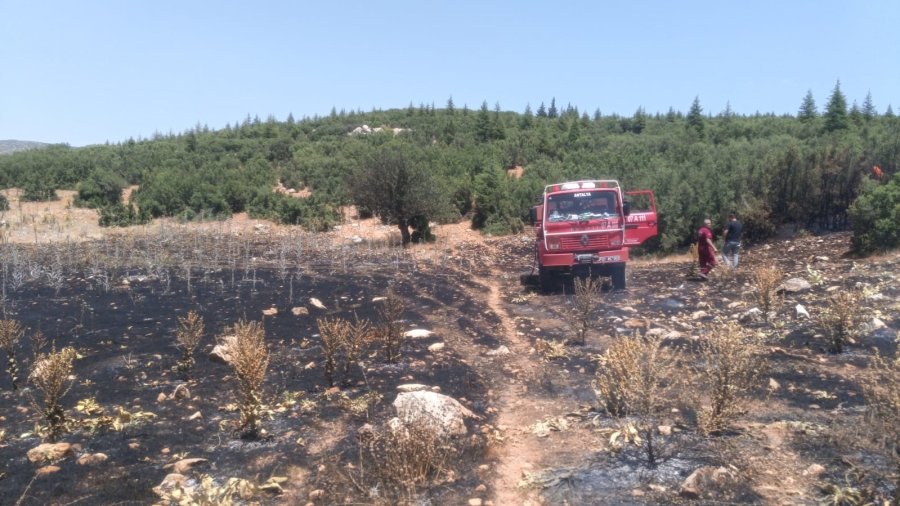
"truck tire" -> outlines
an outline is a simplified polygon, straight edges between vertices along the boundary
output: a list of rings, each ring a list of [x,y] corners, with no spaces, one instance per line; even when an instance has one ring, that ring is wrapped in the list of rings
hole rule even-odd
[[[622,290],[626,289],[625,264],[621,263],[619,264],[614,264],[611,268],[611,274],[612,290]]]
[[[551,292],[555,281],[556,277],[553,271],[540,265],[538,274],[539,278],[539,284],[541,293],[547,294]]]

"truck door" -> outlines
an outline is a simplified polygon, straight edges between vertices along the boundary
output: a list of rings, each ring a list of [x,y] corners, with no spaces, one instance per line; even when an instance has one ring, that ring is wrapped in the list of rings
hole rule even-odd
[[[625,236],[625,246],[630,247],[638,246],[648,239],[657,235],[658,231],[657,226],[657,211],[653,192],[649,190],[641,190],[637,191],[625,192],[630,202],[630,214],[626,217]]]

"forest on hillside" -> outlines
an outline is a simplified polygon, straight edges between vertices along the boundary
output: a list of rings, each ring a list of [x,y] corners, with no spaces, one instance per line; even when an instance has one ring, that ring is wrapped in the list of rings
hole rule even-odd
[[[559,107],[554,98],[534,111],[510,112],[484,102],[478,110],[455,106],[451,97],[442,109],[432,105],[366,112],[333,110],[327,117],[274,119],[249,118],[216,131],[200,125],[183,133],[80,148],[58,145],[0,156],[0,188],[22,187],[24,200],[54,199],[56,189],[78,189],[76,205],[100,209],[102,225],[126,225],[168,215],[187,220],[222,218],[236,212],[324,231],[340,223],[339,206],[354,204],[403,230],[405,240],[427,238],[429,221],[448,222],[465,218],[488,234],[519,232],[527,223],[528,211],[547,183],[586,178],[619,179],[626,189],[653,189],[657,195],[661,235],[644,249],[667,252],[687,244],[704,216],[720,222],[732,209],[744,218],[749,241],[765,238],[785,223],[818,232],[856,227],[856,248],[867,251],[900,245],[900,175],[900,120],[890,107],[878,112],[870,95],[850,106],[838,82],[820,110],[811,92],[799,98],[797,115],[738,115],[729,109],[710,115],[696,97],[686,113],[674,110],[650,115],[640,107],[632,116],[590,114],[570,105]],[[305,199],[271,191],[277,185],[311,192]],[[122,188],[139,184],[129,203],[121,202]],[[506,174],[513,166],[525,169],[519,178]]]

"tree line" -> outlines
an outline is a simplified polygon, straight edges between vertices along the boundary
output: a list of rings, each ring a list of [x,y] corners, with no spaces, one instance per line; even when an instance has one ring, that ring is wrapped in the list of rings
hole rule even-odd
[[[838,81],[820,112],[811,91],[800,99],[797,115],[736,114],[728,107],[717,115],[705,112],[697,96],[686,114],[673,109],[652,115],[639,107],[632,116],[584,112],[573,106],[558,107],[556,99],[518,114],[482,102],[480,109],[458,108],[450,98],[442,109],[430,104],[370,112],[334,110],[328,116],[285,120],[250,118],[218,130],[198,125],[183,133],[81,148],[64,145],[0,156],[0,187],[22,187],[24,199],[41,200],[55,197],[56,188],[78,189],[77,205],[100,209],[102,225],[126,225],[168,215],[187,220],[222,218],[239,211],[315,230],[327,230],[341,221],[340,206],[352,204],[399,227],[405,242],[429,238],[428,222],[451,222],[465,217],[486,233],[501,234],[520,231],[545,184],[577,178],[615,178],[626,188],[655,190],[660,214],[660,236],[644,248],[667,252],[687,244],[703,216],[721,221],[732,210],[743,217],[749,241],[765,238],[786,223],[816,231],[846,229],[856,222],[875,223],[890,205],[866,203],[866,208],[852,207],[862,192],[870,200],[893,192],[877,189],[890,183],[900,160],[900,121],[889,106],[880,113],[868,94],[861,105],[849,106]],[[306,199],[271,191],[276,184],[310,192]],[[883,248],[883,239],[856,242],[860,249]],[[120,201],[123,187],[139,184],[129,203]],[[525,169],[519,178],[506,174],[513,166]]]

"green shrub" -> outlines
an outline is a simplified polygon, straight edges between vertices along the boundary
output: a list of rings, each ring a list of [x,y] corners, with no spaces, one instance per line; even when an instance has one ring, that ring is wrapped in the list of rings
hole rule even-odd
[[[849,210],[854,235],[851,241],[854,250],[859,253],[866,254],[895,248],[900,245],[900,174],[896,174],[886,185],[871,185],[863,189],[861,195],[854,201]]]
[[[0,211],[5,211],[9,210],[9,204],[8,200],[5,195],[0,194]]]
[[[140,211],[132,205],[117,203],[116,204],[106,205],[100,208],[99,226],[104,227],[123,227],[138,224],[148,223],[149,219],[149,215]]]

